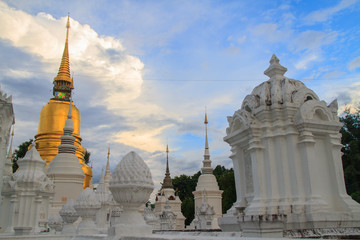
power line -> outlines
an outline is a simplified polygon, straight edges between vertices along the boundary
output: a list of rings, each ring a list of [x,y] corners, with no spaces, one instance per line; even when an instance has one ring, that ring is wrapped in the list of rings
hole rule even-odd
[[[206,77],[203,79],[182,79],[160,78],[141,78],[142,81],[150,81],[171,82],[249,82],[264,81],[267,79],[257,79],[253,78],[243,79],[207,79]],[[301,81],[323,81],[346,80],[352,80],[359,79],[360,81],[360,77],[349,77],[345,78],[326,78],[328,79],[322,78],[302,78]],[[76,74],[76,77],[85,77],[99,79],[112,79],[116,78],[116,76],[110,77],[102,76],[98,76],[83,74]],[[21,72],[28,72],[42,74],[51,76],[55,76],[56,74],[57,73],[41,71],[27,70],[23,70],[11,69],[13,70]],[[121,77],[123,78],[116,80],[119,81],[124,81],[141,80],[138,78],[133,78]],[[1,72],[6,72],[9,70],[7,69],[0,69]]]

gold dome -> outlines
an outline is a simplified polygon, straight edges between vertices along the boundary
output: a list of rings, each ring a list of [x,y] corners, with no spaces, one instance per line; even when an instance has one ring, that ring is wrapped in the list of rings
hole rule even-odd
[[[68,113],[69,107],[69,102],[65,101],[49,100],[48,104],[44,106],[40,114],[39,121],[38,132],[35,136],[35,140],[37,149],[43,159],[45,160],[48,165],[54,157],[58,154],[58,147],[61,143],[60,138],[63,134],[63,130]],[[81,117],[78,109],[73,103],[72,108],[72,117],[74,130],[73,134],[75,138],[75,146],[77,146],[76,154],[79,159],[79,163],[80,163],[85,174],[84,184],[84,188],[88,187],[90,180],[92,177],[92,171],[90,167],[86,165],[84,160],[85,150],[81,145],[80,129],[80,125]]]

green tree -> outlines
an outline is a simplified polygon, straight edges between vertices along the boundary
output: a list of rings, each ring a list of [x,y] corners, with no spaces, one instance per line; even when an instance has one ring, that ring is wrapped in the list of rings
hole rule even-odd
[[[225,213],[233,204],[236,200],[236,192],[235,187],[234,172],[232,168],[228,169],[227,169],[223,166],[217,165],[214,170],[213,173],[215,176],[219,185],[220,190],[223,190],[222,199],[222,212]]]
[[[196,187],[198,179],[201,174],[200,170],[199,172],[198,172],[192,176],[188,176],[184,174],[180,175],[179,177],[175,176],[172,181],[174,188],[175,190],[176,188],[176,193],[179,197],[182,202],[181,208],[184,216],[186,219],[184,224],[189,225],[194,218],[194,198],[192,194]]]
[[[344,124],[340,131],[342,135],[341,143],[344,145],[342,149],[343,154],[342,158],[346,188],[349,195],[351,195],[353,199],[360,203],[360,110],[358,107],[354,113],[350,113],[350,109],[346,109],[342,117],[340,117],[340,121]]]
[[[29,139],[29,140],[24,142],[18,146],[18,148],[14,151],[14,155],[12,160],[13,162],[12,168],[14,173],[18,168],[18,164],[17,163],[18,159],[19,159],[23,158],[28,150],[29,146],[32,144],[33,140],[34,139]]]
[[[90,157],[91,153],[89,151],[88,152],[86,148],[85,151],[84,158],[85,164],[89,165],[90,161]]]

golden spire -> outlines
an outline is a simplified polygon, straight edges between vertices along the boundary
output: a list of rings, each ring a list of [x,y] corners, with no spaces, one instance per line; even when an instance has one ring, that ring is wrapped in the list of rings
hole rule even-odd
[[[110,145],[109,143],[108,148],[107,160],[109,160],[110,152]]]
[[[68,47],[69,27],[70,29],[69,15],[68,17],[66,27],[67,28],[65,45],[61,62],[57,76],[54,79],[54,81],[56,81],[60,80],[70,82],[72,86],[72,80],[70,74],[69,54]]]
[[[166,147],[167,158],[166,161],[166,170],[165,177],[163,181],[162,188],[173,188],[171,176],[170,178],[170,174],[168,160],[168,152],[169,154],[168,144]]]
[[[66,26],[67,30],[66,35],[65,45],[58,73],[53,82],[54,82],[53,93],[54,97],[53,99],[57,100],[68,101],[71,96],[71,90],[74,89],[73,84],[73,80],[71,77],[70,72],[69,53],[68,49],[69,27],[70,29],[69,15],[68,17]]]

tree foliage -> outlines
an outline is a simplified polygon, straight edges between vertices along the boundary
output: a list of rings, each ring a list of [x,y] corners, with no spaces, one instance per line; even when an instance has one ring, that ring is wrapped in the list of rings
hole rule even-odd
[[[86,149],[85,150],[84,158],[85,164],[89,165],[90,161],[90,157],[91,153]]]
[[[173,185],[176,190],[178,195],[182,202],[181,208],[182,212],[186,219],[184,224],[189,225],[194,218],[195,205],[194,201],[194,197],[192,193],[195,189],[201,172],[200,171],[191,176],[184,175],[177,176],[173,178]],[[219,185],[219,188],[224,191],[222,195],[222,210],[224,214],[232,205],[236,200],[236,194],[235,187],[234,174],[233,169],[227,169],[223,166],[217,165],[213,172],[215,176]]]
[[[14,151],[14,155],[12,159],[13,163],[12,168],[14,173],[18,168],[17,160],[23,158],[28,150],[29,146],[32,144],[33,140],[34,139],[29,139],[29,140],[24,142],[18,146],[18,148]]]
[[[346,188],[349,195],[351,195],[353,199],[360,203],[360,109],[356,109],[356,113],[350,113],[350,109],[346,109],[343,116],[339,119],[344,125],[341,130],[342,137],[341,142],[344,146],[342,149],[343,154],[342,158]]]

